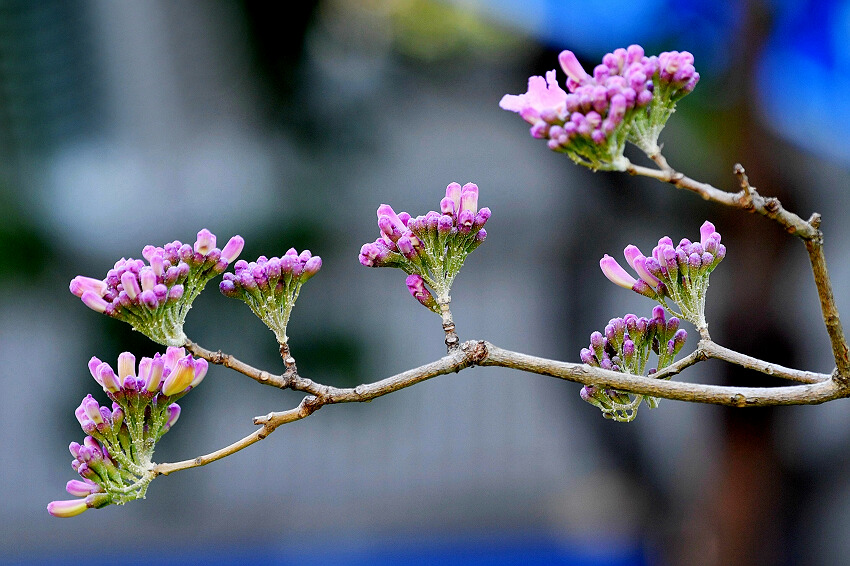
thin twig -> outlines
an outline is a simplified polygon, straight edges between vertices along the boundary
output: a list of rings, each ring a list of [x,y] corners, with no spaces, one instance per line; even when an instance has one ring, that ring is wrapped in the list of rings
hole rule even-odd
[[[819,383],[830,379],[830,375],[788,368],[780,365],[764,361],[742,354],[719,345],[711,341],[701,341],[699,348],[707,357],[724,361],[768,375],[804,383]]]

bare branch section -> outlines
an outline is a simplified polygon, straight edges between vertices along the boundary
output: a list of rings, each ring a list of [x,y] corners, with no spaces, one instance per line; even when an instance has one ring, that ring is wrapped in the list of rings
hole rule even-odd
[[[803,239],[808,252],[822,311],[822,315],[829,337],[836,365],[835,379],[843,385],[850,384],[850,355],[835,301],[823,251],[823,237],[820,227],[821,218],[819,214],[815,214],[807,221],[783,208],[778,199],[771,197],[763,197],[750,184],[743,167],[739,164],[735,165],[734,172],[742,189],[736,193],[727,192],[707,184],[696,181],[673,169],[661,153],[651,157],[660,169],[655,169],[629,164],[625,170],[630,174],[650,177],[696,193],[705,199],[751,212],[756,212],[774,220],[784,227],[786,231]]]
[[[304,398],[297,408],[256,417],[253,422],[263,428],[228,446],[191,460],[156,465],[151,472],[155,475],[166,475],[176,471],[205,465],[235,453],[265,438],[281,425],[305,418],[325,405],[354,402],[366,402],[441,375],[457,372],[472,366],[498,366],[553,377],[586,385],[592,385],[674,400],[740,407],[810,404],[817,404],[850,395],[850,391],[824,374],[794,370],[737,353],[704,339],[695,352],[650,377],[630,375],[581,364],[556,361],[506,350],[484,341],[467,341],[441,359],[376,382],[351,388],[337,388],[320,384],[296,375],[291,380],[292,388],[309,385],[309,389],[320,392]],[[772,375],[802,382],[806,385],[765,388],[714,386],[666,380],[686,368],[709,358],[715,358]],[[256,379],[259,371],[224,354],[212,352],[190,342],[193,353],[235,369],[263,383],[272,381]]]

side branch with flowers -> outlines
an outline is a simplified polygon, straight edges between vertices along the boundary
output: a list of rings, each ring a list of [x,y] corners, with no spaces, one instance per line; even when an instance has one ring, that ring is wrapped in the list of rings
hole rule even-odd
[[[611,282],[645,296],[655,303],[648,317],[629,314],[611,319],[601,332],[593,332],[577,363],[550,360],[503,349],[483,340],[460,341],[450,309],[452,284],[469,254],[485,241],[490,208],[478,208],[479,190],[475,184],[450,183],[438,209],[416,217],[383,204],[377,210],[379,238],[362,246],[359,260],[364,266],[398,268],[405,272],[408,291],[422,305],[440,317],[448,355],[430,363],[375,382],[347,389],[329,386],[300,375],[289,348],[286,327],[303,284],[321,270],[322,258],[292,249],[279,257],[235,261],[245,245],[241,236],[233,236],[221,250],[214,234],[201,229],[193,246],[175,241],[161,247],[145,246],[141,259],[120,259],[102,280],[78,275],[69,288],[88,308],[128,323],[167,350],[138,362],[130,352],[120,354],[116,369],[95,357],[89,361],[89,372],[113,403],[105,407],[89,394],[74,412],[86,438],[71,444],[72,466],[82,479],[69,481],[65,489],[78,499],[50,502],[47,511],[58,517],[72,517],[89,509],[143,498],[153,478],[219,460],[263,439],[284,424],[305,418],[325,405],[368,401],[435,377],[475,366],[499,366],[581,383],[581,397],[614,421],[633,421],[641,404],[656,409],[661,398],[738,407],[813,404],[850,396],[850,358],[834,299],[823,250],[819,214],[806,221],[783,208],[777,199],[761,196],[737,164],[740,191],[731,193],[691,179],[673,169],[661,153],[658,138],[680,99],[693,90],[699,80],[691,53],[669,52],[650,57],[635,45],[607,54],[589,75],[570,51],[561,52],[558,60],[567,76],[566,91],[559,86],[555,70],[529,80],[526,94],[504,96],[500,105],[531,123],[531,136],[546,139],[548,147],[593,170],[609,170],[650,177],[693,192],[708,200],[768,216],[805,241],[836,366],[831,375],[787,368],[727,349],[711,340],[705,307],[710,275],[727,254],[715,225],[707,221],[699,228],[699,240],[661,238],[648,256],[634,245],[625,246],[624,258],[634,275],[607,254],[599,261],[602,272]],[[307,393],[296,408],[255,417],[258,431],[213,453],[176,463],[153,463],[154,447],[181,415],[177,400],[201,383],[210,363],[226,366],[265,385]],[[221,294],[243,301],[276,336],[285,371],[279,374],[254,368],[225,353],[204,348],[186,337],[182,327],[191,305],[210,280],[222,273]],[[765,388],[703,385],[672,380],[673,376],[706,359],[715,359],[799,383],[795,385]],[[633,165],[622,153],[626,142],[636,144],[659,168]],[[694,351],[676,361],[689,336],[682,322],[692,323],[700,338]]]

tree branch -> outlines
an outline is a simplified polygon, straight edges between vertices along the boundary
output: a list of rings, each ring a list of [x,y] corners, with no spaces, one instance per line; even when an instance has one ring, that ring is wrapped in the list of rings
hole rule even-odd
[[[822,311],[822,316],[829,336],[836,367],[835,380],[844,385],[850,385],[850,353],[843,331],[834,297],[823,251],[823,235],[820,229],[821,216],[816,213],[807,221],[783,208],[778,199],[771,197],[764,198],[750,184],[743,167],[739,164],[735,165],[734,171],[742,188],[738,193],[727,192],[694,180],[673,169],[660,153],[650,157],[659,166],[658,170],[630,164],[625,169],[630,174],[650,177],[699,194],[702,198],[751,212],[756,212],[774,220],[784,227],[786,231],[803,239],[808,252]]]
[[[298,376],[293,381],[293,389],[308,382],[312,390],[320,391],[320,395],[309,395],[294,409],[255,417],[252,422],[263,427],[234,443],[215,452],[180,462],[158,464],[152,470],[153,475],[166,475],[179,470],[202,466],[235,453],[265,438],[281,425],[305,418],[325,405],[354,402],[366,402],[438,376],[460,371],[473,366],[499,366],[562,379],[585,385],[592,385],[674,400],[740,407],[759,407],[781,405],[817,404],[850,395],[850,390],[830,379],[828,375],[791,369],[743,355],[703,339],[694,352],[650,377],[630,375],[581,364],[557,361],[505,350],[485,341],[466,341],[447,355],[435,361],[370,384],[362,384],[352,388],[339,388],[323,385]],[[709,358],[715,358],[771,375],[801,381],[804,385],[763,388],[705,385],[666,380],[688,367]],[[259,371],[224,354],[210,352],[190,342],[192,351],[217,359],[227,359],[229,364],[240,366],[252,379]]]

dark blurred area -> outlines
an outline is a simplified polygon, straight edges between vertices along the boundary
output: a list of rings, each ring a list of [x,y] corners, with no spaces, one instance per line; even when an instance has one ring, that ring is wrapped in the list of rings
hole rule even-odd
[[[733,163],[742,162],[753,185],[805,218],[820,211],[839,309],[850,313],[850,194],[850,103],[850,1],[553,1],[549,0],[314,0],[290,10],[259,1],[0,0],[0,376],[5,403],[0,415],[3,517],[0,564],[196,564],[484,564],[675,565],[846,564],[850,555],[850,410],[843,400],[821,406],[738,410],[665,401],[630,424],[611,423],[579,398],[577,385],[490,367],[438,378],[363,406],[331,406],[228,459],[153,481],[146,500],[61,521],[44,511],[74,475],[66,445],[84,437],[72,413],[86,392],[99,393],[85,366],[92,354],[112,363],[123,350],[149,356],[160,349],[128,326],[88,310],[66,289],[75,274],[102,277],[119,257],[139,257],[143,245],[190,240],[204,226],[220,237],[245,236],[245,260],[304,247],[323,257],[323,269],[303,290],[287,333],[303,375],[344,387],[383,378],[443,355],[440,322],[409,297],[401,273],[363,268],[356,260],[360,245],[376,237],[375,209],[383,202],[418,215],[436,207],[449,181],[478,183],[481,205],[492,209],[487,242],[470,257],[452,292],[452,307],[461,339],[479,338],[531,354],[575,362],[590,333],[627,312],[648,316],[652,303],[606,283],[597,259],[633,243],[647,250],[663,235],[694,238],[706,218],[723,234],[728,257],[713,275],[707,315],[716,342],[783,365],[829,373],[833,364],[804,247],[773,222],[719,207],[651,180],[584,170],[532,138],[520,118],[497,108],[502,94],[525,92],[527,77],[556,67],[559,50],[575,50],[588,70],[613,48],[640,42],[648,52],[690,50],[703,80],[682,103],[661,138],[671,165],[697,179],[734,191]],[[184,399],[180,423],[161,441],[156,461],[177,461],[218,449],[253,431],[251,417],[296,406],[301,395],[267,390],[238,374],[215,366],[199,389]],[[275,372],[283,370],[273,336],[241,303],[225,298],[210,284],[187,319],[189,338]],[[682,380],[771,387],[775,381],[712,361],[687,370]]]

